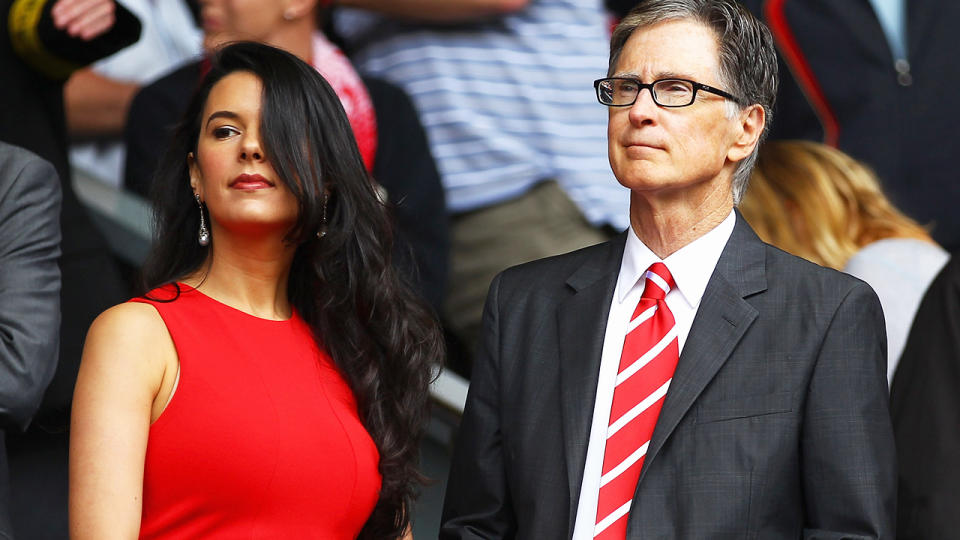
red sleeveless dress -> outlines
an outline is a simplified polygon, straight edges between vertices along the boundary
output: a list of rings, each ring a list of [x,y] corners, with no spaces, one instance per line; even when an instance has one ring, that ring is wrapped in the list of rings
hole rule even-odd
[[[354,395],[327,353],[318,349],[308,326],[296,313],[286,322],[258,318],[221,303],[181,283],[181,295],[171,302],[153,301],[175,297],[174,286],[163,287],[135,300],[155,306],[173,339],[180,361],[179,383],[169,404],[150,428],[144,470],[141,539],[210,538],[355,539],[378,500],[381,478],[378,471],[379,456],[375,445],[359,419]]]

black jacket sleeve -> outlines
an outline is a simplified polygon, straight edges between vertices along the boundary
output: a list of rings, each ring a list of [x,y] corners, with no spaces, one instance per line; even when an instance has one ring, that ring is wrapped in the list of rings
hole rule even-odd
[[[960,400],[960,261],[955,256],[932,283],[919,307],[894,377],[891,392],[891,409],[899,464],[897,538],[905,540],[955,537],[960,526],[960,492],[957,487],[960,483]]]
[[[73,71],[106,57],[136,42],[140,38],[141,22],[128,10],[119,3],[115,3],[115,22],[106,32],[90,40],[74,37],[55,27],[51,13],[56,1],[14,0],[9,6],[9,28],[11,44],[21,58],[36,70],[55,80],[65,80]]]

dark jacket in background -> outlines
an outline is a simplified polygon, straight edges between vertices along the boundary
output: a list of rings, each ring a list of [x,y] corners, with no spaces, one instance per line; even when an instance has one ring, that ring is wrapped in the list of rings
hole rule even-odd
[[[7,434],[7,447],[12,477],[14,527],[18,537],[30,539],[67,538],[67,460],[69,411],[85,335],[94,318],[105,309],[128,298],[129,293],[104,238],[97,230],[73,192],[67,154],[68,141],[64,114],[63,85],[70,72],[133,43],[139,38],[140,22],[118,3],[115,24],[109,31],[90,41],[69,37],[53,27],[50,11],[55,1],[0,0],[0,140],[27,149],[53,164],[60,178],[63,199],[60,220],[62,231],[60,267],[62,280],[61,299],[62,311],[59,364],[39,410],[26,435]],[[35,35],[40,47],[31,49],[21,46]],[[40,11],[36,21],[26,16],[33,8]]]
[[[923,224],[933,224],[933,237],[950,251],[960,248],[960,214],[955,209],[960,197],[960,185],[956,176],[956,160],[960,152],[960,140],[954,135],[960,107],[955,90],[960,82],[960,64],[954,55],[960,41],[957,23],[960,19],[960,2],[935,0],[906,0],[906,51],[908,63],[896,67],[888,42],[869,0],[745,0],[745,4],[761,16],[774,33],[782,59],[780,99],[775,110],[772,136],[781,139],[805,139],[835,142],[837,147],[874,168],[888,194],[897,207]],[[800,64],[809,65],[809,74],[805,76]]]
[[[892,384],[891,405],[899,464],[899,478],[897,538],[901,540],[932,540],[956,538],[960,532],[960,261],[954,256],[929,287],[918,310]]]

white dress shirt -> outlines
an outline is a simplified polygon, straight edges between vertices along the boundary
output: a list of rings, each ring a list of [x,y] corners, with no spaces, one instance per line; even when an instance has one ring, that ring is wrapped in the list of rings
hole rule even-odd
[[[719,225],[661,261],[650,249],[645,246],[631,229],[628,234],[615,291],[611,303],[602,352],[594,411],[574,531],[573,540],[593,540],[606,436],[617,373],[628,323],[640,299],[645,285],[643,275],[652,263],[659,262],[665,263],[677,286],[667,294],[665,300],[674,317],[678,335],[678,343],[681,353],[705,289],[720,256],[729,239],[735,224],[736,214],[732,211]]]

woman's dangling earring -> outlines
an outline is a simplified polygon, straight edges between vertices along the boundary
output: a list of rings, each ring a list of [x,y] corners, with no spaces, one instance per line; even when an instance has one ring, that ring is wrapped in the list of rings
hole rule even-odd
[[[210,241],[210,235],[205,222],[205,218],[203,209],[203,205],[198,194],[195,193],[195,199],[198,205],[200,213],[200,223],[198,237],[198,242],[200,246],[207,246]]]
[[[327,233],[327,204],[330,196],[324,196],[323,201],[322,213],[321,218],[321,224],[320,228],[316,234],[318,239],[323,238]]]

